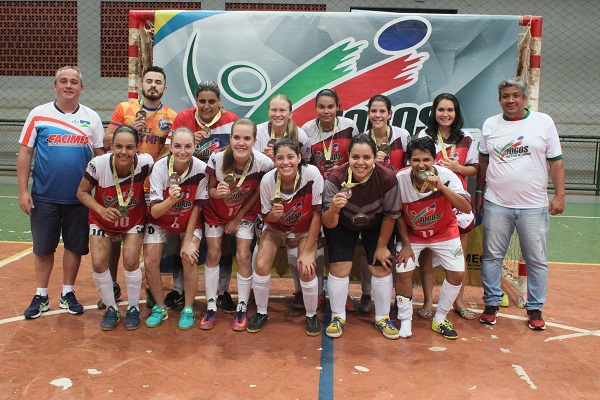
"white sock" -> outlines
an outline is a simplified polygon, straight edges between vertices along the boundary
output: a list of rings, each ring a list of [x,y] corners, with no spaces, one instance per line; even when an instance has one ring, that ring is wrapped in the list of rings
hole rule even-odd
[[[271,275],[261,276],[253,272],[252,281],[252,287],[254,291],[255,300],[257,308],[257,313],[263,314],[267,314],[268,301],[270,288]]]
[[[300,281],[304,303],[306,311],[306,316],[309,317],[316,315],[316,311],[318,306],[318,280],[315,276],[311,281],[307,282],[303,281]]]
[[[204,269],[205,287],[205,292],[207,301],[207,305],[208,309],[217,310],[216,305],[217,294],[219,281],[219,265],[212,267],[208,267],[206,264]]]
[[[237,310],[246,311],[248,303],[249,296],[252,285],[252,277],[243,277],[237,272],[238,292],[238,301]]]
[[[134,307],[139,310],[139,304],[141,289],[142,280],[143,276],[141,269],[139,267],[133,271],[124,270],[125,281],[127,289],[128,303],[128,307]],[[111,291],[112,289],[112,279],[111,281]],[[114,299],[114,292],[113,297]]]
[[[174,265],[173,268],[173,290],[177,291],[179,294],[183,294],[184,282],[184,272],[182,267],[178,265]]]
[[[389,317],[390,307],[390,300],[392,296],[393,287],[392,274],[380,278],[373,276],[371,278],[371,285],[374,298],[375,312],[375,322],[379,321],[385,317]]]
[[[44,296],[44,297],[48,295],[48,288],[37,288],[36,291],[36,295]]]
[[[433,322],[444,322],[445,319],[448,313],[452,308],[453,304],[457,297],[461,287],[461,285],[455,286],[451,284],[446,280],[444,280],[440,292],[440,296],[436,312],[433,319]]]
[[[72,285],[63,285],[63,289],[62,294],[64,296],[68,293],[73,291],[74,290],[74,286]]]
[[[115,298],[114,299],[113,283],[109,269],[101,273],[93,272],[93,278],[97,289],[103,302],[107,308],[112,306],[116,310],[117,308]]]
[[[341,317],[345,322],[346,318],[346,312],[345,308],[348,292],[349,278],[348,276],[343,278],[336,277],[329,273],[328,278],[328,285],[329,297],[332,315],[332,318],[336,316]]]
[[[412,317],[413,313],[412,306],[412,298],[405,297],[400,295],[396,295],[396,300],[398,307],[398,318],[401,322],[400,331],[400,336],[404,338],[412,337]]]

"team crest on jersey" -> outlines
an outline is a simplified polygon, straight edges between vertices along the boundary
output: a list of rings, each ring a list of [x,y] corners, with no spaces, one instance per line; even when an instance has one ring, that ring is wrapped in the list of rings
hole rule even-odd
[[[241,187],[236,187],[231,191],[229,195],[224,198],[225,204],[229,206],[233,206],[243,202],[246,198],[251,192],[251,184],[247,184]]]
[[[166,118],[161,118],[158,123],[158,129],[164,132],[169,132],[171,126],[171,122]]]
[[[293,225],[303,218],[307,214],[302,212],[302,202],[298,201],[295,205],[290,208],[280,219],[280,222],[285,225]]]
[[[89,145],[89,141],[88,137],[84,135],[66,134],[50,134],[48,137],[47,142],[49,146],[57,146],[80,147],[85,147]]]
[[[217,138],[213,138],[213,139],[206,142],[204,144],[198,145],[199,150],[200,150],[198,154],[196,156],[201,159],[208,159],[210,156],[214,151],[215,150],[219,148],[219,139]]]
[[[461,245],[459,245],[459,247],[453,250],[448,250],[455,259],[458,258],[462,258],[463,256],[463,250]]]
[[[524,136],[519,136],[516,141],[512,140],[503,146],[502,145],[496,146],[494,143],[493,148],[495,152],[502,161],[509,161],[520,158],[524,156],[531,155],[528,146],[524,146],[523,143]]]
[[[118,204],[118,197],[114,197],[107,195],[103,195],[102,198],[105,208],[109,208]],[[133,197],[130,201],[128,205],[128,208],[134,208],[140,200],[136,197]],[[123,197],[125,201],[127,199],[126,195],[127,191],[123,191]]]
[[[169,213],[179,214],[180,212],[188,210],[192,208],[193,207],[193,203],[190,199],[189,201],[188,195],[184,196],[181,200],[179,200],[173,205],[169,211]]]
[[[418,230],[427,228],[433,225],[440,220],[443,214],[437,211],[435,202],[418,212],[414,211],[408,211],[408,215],[411,221],[413,227]]]

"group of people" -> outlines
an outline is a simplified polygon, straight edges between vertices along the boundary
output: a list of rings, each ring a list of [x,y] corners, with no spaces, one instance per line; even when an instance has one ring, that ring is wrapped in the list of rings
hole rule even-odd
[[[118,104],[105,135],[98,114],[77,102],[84,86],[80,69],[70,66],[57,70],[54,87],[57,100],[33,109],[23,127],[17,164],[20,208],[31,216],[37,291],[24,317],[36,318],[49,309],[48,283],[61,231],[64,244],[62,307],[72,314],[84,313],[73,289],[82,255],[91,250],[94,281],[100,295],[99,308],[106,308],[100,329],[113,330],[121,318],[117,303],[121,290],[116,281],[116,267],[121,252],[128,303],[123,327],[130,330],[141,327],[140,305],[143,275],[139,260],[143,251],[147,303],[152,309],[144,324],[155,328],[168,318],[171,306],[182,305],[178,328],[189,329],[195,325],[194,301],[197,288],[201,240],[206,242],[204,269],[206,309],[197,326],[206,331],[215,326],[218,306],[234,314],[232,330],[259,333],[267,324],[271,271],[278,248],[285,247],[306,314],[306,335],[340,337],[345,327],[349,280],[355,246],[360,239],[367,255],[362,278],[369,281],[375,309],[375,327],[388,339],[412,336],[413,294],[412,276],[416,266],[421,266],[425,303],[417,315],[433,319],[431,328],[450,340],[459,337],[447,317],[452,308],[465,319],[476,318],[461,299],[465,267],[463,248],[475,220],[465,178],[477,175],[475,211],[484,217],[483,281],[485,309],[479,321],[494,325],[502,296],[500,272],[512,230],[518,230],[529,277],[527,309],[530,329],[545,328],[541,312],[545,299],[547,274],[546,245],[548,214],[562,213],[565,203],[562,155],[555,126],[549,116],[526,109],[527,87],[520,77],[507,80],[498,85],[502,113],[485,121],[480,147],[464,129],[458,98],[445,92],[434,99],[427,126],[412,139],[406,130],[390,125],[393,105],[385,95],[376,95],[368,102],[369,129],[361,134],[353,121],[337,115],[341,107],[336,92],[323,88],[315,97],[316,118],[299,127],[293,123],[292,101],[281,93],[269,99],[268,121],[257,126],[250,118],[240,118],[222,107],[219,86],[210,80],[199,84],[195,94],[196,106],[177,114],[160,102],[167,88],[165,72],[154,65],[143,72],[140,99]],[[174,271],[173,290],[164,297],[160,268],[162,249],[170,236],[178,239],[182,268]],[[329,266],[327,285],[332,317],[324,330],[316,313],[323,296],[324,257],[322,235],[327,246]],[[432,268],[440,266],[446,271],[435,315],[432,309]],[[235,237],[238,294],[236,305],[227,291],[231,274],[231,237]],[[555,196],[548,207],[546,161],[555,187]],[[394,289],[399,328],[389,319]],[[247,308],[253,292],[257,311],[250,319]],[[30,195],[27,185],[34,152],[33,187]]]

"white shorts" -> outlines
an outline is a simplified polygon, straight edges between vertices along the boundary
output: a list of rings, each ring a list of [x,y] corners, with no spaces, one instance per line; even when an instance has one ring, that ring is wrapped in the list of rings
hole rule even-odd
[[[265,223],[263,229],[263,233],[267,230],[271,231],[280,239],[282,244],[287,248],[285,249],[297,248],[299,239],[308,237],[308,232],[298,233],[299,234],[291,233],[286,233],[276,229],[271,226],[267,223]]]
[[[418,259],[421,251],[427,248],[431,249],[434,261],[440,266],[446,270],[455,271],[464,271],[465,267],[464,256],[460,238],[457,238],[446,241],[429,243],[410,243],[415,256],[415,260],[409,259],[406,264],[396,264],[396,272],[400,273],[413,271],[416,267],[418,263]],[[399,252],[401,247],[401,243],[396,243],[396,251]]]
[[[242,218],[239,227],[235,234],[237,238],[244,239],[252,240],[254,237],[254,222]],[[206,238],[223,237],[225,225],[220,225],[216,226],[205,223],[205,234]]]
[[[143,244],[166,243],[168,239],[170,232],[158,225],[150,223],[147,223],[146,226]],[[202,237],[202,231],[199,227],[194,230],[194,236],[198,237],[201,241]],[[185,236],[185,232],[182,232],[179,236],[182,240]]]
[[[467,229],[471,227],[470,231],[471,230],[475,217],[473,213],[474,212],[464,213],[460,212],[455,209],[452,210],[456,213],[455,214],[457,219],[457,224],[459,228],[463,230]]]
[[[136,225],[126,232],[116,235],[111,235],[101,229],[98,225],[94,224],[90,224],[89,229],[89,236],[98,236],[110,238],[114,242],[118,242],[123,240],[125,234],[133,234],[144,233],[144,225]]]

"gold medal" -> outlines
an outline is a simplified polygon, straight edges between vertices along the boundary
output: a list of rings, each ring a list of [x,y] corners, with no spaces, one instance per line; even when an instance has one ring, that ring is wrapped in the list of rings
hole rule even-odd
[[[273,138],[272,139],[271,138],[267,144],[267,147],[274,147],[275,144],[277,139]]]
[[[174,172],[170,174],[169,179],[169,184],[170,186],[175,185],[179,185],[181,182],[181,177],[176,173]]]
[[[224,182],[228,184],[229,188],[232,188],[235,184],[235,176],[232,174],[227,174],[223,179]]]
[[[276,177],[276,184],[275,195],[271,200],[273,204],[283,204],[291,202],[294,197],[294,193],[293,192],[289,200],[285,200],[280,197],[281,191],[281,176],[278,171]],[[294,182],[293,191],[294,192],[296,191],[296,187],[300,178],[300,174],[297,170]]]
[[[328,170],[332,168],[334,164],[331,160],[325,160],[323,163],[323,167]]]
[[[209,138],[211,135],[211,129],[209,127],[205,126],[201,130],[204,137],[205,138]]]
[[[284,204],[285,202],[281,197],[277,196],[276,196],[271,199],[272,204]]]
[[[123,218],[127,217],[128,213],[128,209],[126,206],[122,206],[120,205],[116,207],[117,211],[120,213],[121,217],[122,218]]]
[[[325,159],[323,166],[326,170],[332,168],[334,164],[331,158],[334,141],[334,137],[336,133],[338,124],[337,123],[337,117],[335,117],[334,122],[334,126],[331,134],[331,138],[329,143],[329,147],[326,146],[322,127],[319,119],[317,126],[320,134],[320,138],[323,145],[323,151]]]
[[[348,187],[342,187],[339,192],[345,195],[346,199],[350,199],[352,195],[352,189]]]
[[[387,155],[389,155],[391,151],[391,146],[387,143],[383,143],[378,146],[378,151],[382,151],[383,152]]]

